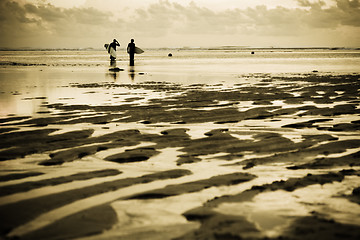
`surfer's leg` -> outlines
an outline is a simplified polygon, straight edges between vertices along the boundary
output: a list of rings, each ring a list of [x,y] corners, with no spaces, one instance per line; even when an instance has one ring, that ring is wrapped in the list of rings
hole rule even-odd
[[[134,66],[134,54],[129,54],[130,58],[130,66]]]
[[[110,58],[110,66],[112,67],[116,67],[116,60],[114,58]]]

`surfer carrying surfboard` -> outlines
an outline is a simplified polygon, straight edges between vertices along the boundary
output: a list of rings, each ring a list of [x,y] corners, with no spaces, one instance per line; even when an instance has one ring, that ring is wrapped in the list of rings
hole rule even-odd
[[[131,42],[128,44],[127,51],[129,55],[130,59],[130,66],[134,66],[134,60],[135,50],[135,46],[134,39],[131,39]]]
[[[111,61],[115,61],[116,59],[116,47],[121,45],[120,44],[115,38],[112,43],[110,43],[107,49],[109,54],[110,54],[110,59]]]

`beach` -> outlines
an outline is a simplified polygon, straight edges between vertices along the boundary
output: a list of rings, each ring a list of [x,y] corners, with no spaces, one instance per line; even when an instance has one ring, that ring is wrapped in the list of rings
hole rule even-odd
[[[0,239],[215,239],[359,239],[360,235],[360,67],[360,50],[349,49],[145,49],[145,53],[135,56],[135,67],[128,66],[127,53],[119,53],[116,72],[110,64],[106,52],[94,50],[0,51]]]

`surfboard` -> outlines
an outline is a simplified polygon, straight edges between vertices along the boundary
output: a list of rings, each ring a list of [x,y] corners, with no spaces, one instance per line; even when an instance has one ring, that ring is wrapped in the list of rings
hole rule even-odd
[[[144,52],[142,49],[135,46],[135,52],[136,54],[140,54]]]
[[[135,52],[134,50],[135,54],[141,54],[145,51],[140,48],[135,46]],[[128,51],[127,51],[128,53],[130,52]]]
[[[115,49],[111,47],[109,50],[109,48],[110,44],[104,44],[104,46],[107,51],[110,55],[112,57],[116,59],[116,53]]]

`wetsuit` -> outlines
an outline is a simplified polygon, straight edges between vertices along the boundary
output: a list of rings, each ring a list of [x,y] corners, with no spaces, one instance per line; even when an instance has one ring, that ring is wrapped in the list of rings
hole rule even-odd
[[[128,48],[127,48],[130,58],[130,66],[134,66],[134,62],[135,48],[135,43],[131,42],[128,44]]]

